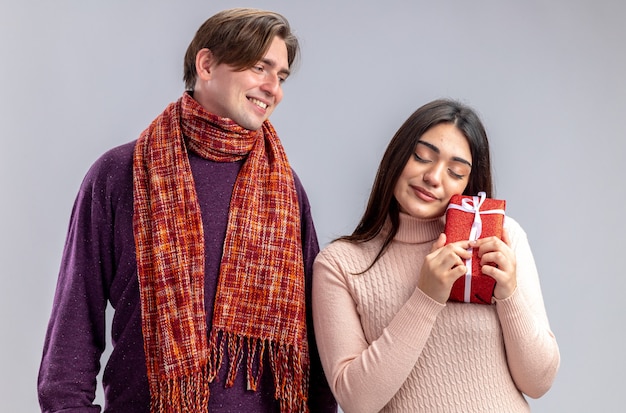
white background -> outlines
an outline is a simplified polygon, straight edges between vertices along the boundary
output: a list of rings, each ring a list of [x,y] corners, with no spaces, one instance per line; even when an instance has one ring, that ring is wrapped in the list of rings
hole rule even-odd
[[[623,214],[626,197],[626,122],[626,3],[617,0],[437,1],[362,0],[270,1],[127,1],[63,0],[55,1],[1,0],[0,7],[0,313],[0,412],[37,412],[36,379],[71,207],[84,173],[98,156],[111,147],[133,140],[167,104],[182,94],[182,61],[187,45],[202,22],[223,7],[250,6],[280,11],[289,19],[302,43],[302,64],[285,85],[285,99],[272,119],[293,165],[308,190],[322,246],[338,235],[351,232],[362,214],[381,154],[399,125],[419,106],[437,97],[455,97],[475,107],[485,122],[492,143],[497,197],[506,199],[508,212],[526,228],[540,273],[548,314],[560,346],[563,363],[552,390],[532,405],[534,412],[603,412],[623,407],[626,364],[624,317],[626,227]]]

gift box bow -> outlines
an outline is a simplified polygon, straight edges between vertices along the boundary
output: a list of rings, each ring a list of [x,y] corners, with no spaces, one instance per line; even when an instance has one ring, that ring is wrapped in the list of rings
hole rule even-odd
[[[501,238],[505,211],[505,201],[487,198],[485,192],[479,192],[477,196],[467,196],[457,195],[453,196],[446,210],[446,224],[445,231],[447,238],[446,243],[458,241],[465,239],[471,241],[490,236],[496,236]],[[469,248],[472,255],[465,263],[467,270],[466,274],[457,280],[453,285],[450,297],[451,301],[457,301],[490,304],[495,286],[495,280],[491,277],[482,274],[480,267],[480,260],[477,255],[478,251]],[[470,219],[472,226],[467,226]],[[487,216],[484,223],[483,215]]]

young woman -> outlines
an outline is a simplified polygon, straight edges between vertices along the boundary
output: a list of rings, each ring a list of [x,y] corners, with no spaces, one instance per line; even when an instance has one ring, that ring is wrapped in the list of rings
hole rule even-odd
[[[480,190],[492,198],[492,182],[488,140],[481,121],[471,108],[452,100],[437,100],[422,106],[407,119],[392,139],[381,161],[365,213],[353,233],[334,241],[319,254],[314,264],[313,307],[316,337],[323,366],[334,395],[345,412],[526,412],[530,410],[524,395],[537,399],[551,387],[560,363],[558,346],[547,319],[535,264],[525,233],[518,223],[509,217],[505,218],[503,239],[491,237],[472,242],[462,241],[446,244],[444,231],[446,207],[454,194],[476,195]],[[492,305],[448,302],[452,284],[467,271],[464,264],[470,247],[479,250],[483,273],[497,280]]]

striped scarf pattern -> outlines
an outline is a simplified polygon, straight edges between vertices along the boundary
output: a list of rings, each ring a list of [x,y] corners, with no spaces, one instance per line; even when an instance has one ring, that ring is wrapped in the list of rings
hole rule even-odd
[[[182,98],[168,106],[141,135],[136,144],[133,163],[134,183],[134,229],[142,314],[142,327],[151,399],[151,412],[208,412],[209,386],[222,367],[225,350],[228,356],[226,387],[232,386],[243,362],[249,390],[256,390],[262,371],[264,356],[268,356],[274,379],[276,397],[280,402],[282,412],[307,412],[309,363],[306,330],[304,275],[300,228],[300,213],[293,175],[283,148],[272,125],[267,120],[259,131],[248,131],[231,120],[208,113],[186,92]],[[220,162],[245,160],[236,180],[232,195],[214,310],[212,331],[208,334],[204,306],[204,240],[200,210],[187,153],[187,148],[208,159]]]

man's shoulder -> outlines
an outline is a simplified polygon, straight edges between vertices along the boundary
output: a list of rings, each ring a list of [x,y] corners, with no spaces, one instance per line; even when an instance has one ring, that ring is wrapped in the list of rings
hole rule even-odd
[[[93,163],[87,173],[84,180],[84,185],[95,186],[100,186],[104,184],[114,186],[119,185],[123,182],[132,182],[132,169],[134,149],[136,141],[132,141],[121,145],[111,148],[98,157]]]
[[[134,151],[136,140],[128,142],[112,148],[103,153],[94,163],[93,166],[103,168],[117,167],[125,165],[132,165]]]

